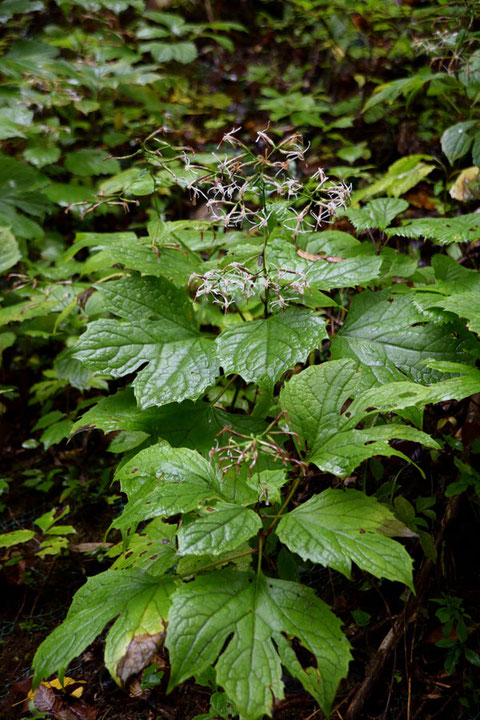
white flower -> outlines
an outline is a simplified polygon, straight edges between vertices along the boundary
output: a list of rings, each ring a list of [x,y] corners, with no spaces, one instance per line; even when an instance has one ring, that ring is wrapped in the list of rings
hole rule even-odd
[[[233,137],[235,133],[236,133],[242,128],[238,127],[237,127],[225,134],[217,147],[217,150],[223,143],[227,143],[233,146],[238,143],[238,140],[234,137]]]
[[[261,131],[257,131],[257,137],[255,141],[257,143],[258,143],[260,139],[274,148],[275,148],[275,144],[272,139],[268,136],[266,132],[269,128],[269,123],[265,129],[265,130]]]

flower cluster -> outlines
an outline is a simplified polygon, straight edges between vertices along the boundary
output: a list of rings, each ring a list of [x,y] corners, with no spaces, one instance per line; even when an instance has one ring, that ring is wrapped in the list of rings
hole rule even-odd
[[[310,289],[307,279],[304,273],[291,270],[277,270],[276,277],[261,273],[252,273],[248,268],[236,263],[232,263],[222,268],[208,271],[203,275],[195,273],[191,275],[189,284],[200,281],[196,289],[195,300],[203,296],[210,296],[213,303],[219,305],[226,313],[230,306],[238,300],[248,300],[253,296],[258,296],[263,293],[265,297],[270,294],[269,306],[271,310],[278,308],[283,309],[294,299],[298,299],[294,294],[291,300],[288,296],[288,290],[303,298],[305,291]]]
[[[267,455],[273,458],[274,462],[278,461],[285,466],[289,464],[297,465],[306,470],[306,466],[304,462],[291,456],[283,446],[283,441],[288,437],[295,437],[298,441],[298,436],[295,432],[285,429],[274,429],[280,422],[285,414],[283,410],[270,424],[262,434],[257,436],[240,434],[229,425],[221,430],[217,437],[228,432],[228,442],[223,446],[217,441],[216,446],[210,451],[209,456],[210,462],[215,458],[222,475],[233,469],[238,473],[243,465],[248,465],[248,477],[252,476],[261,454]],[[268,502],[268,492],[264,499]]]
[[[438,30],[429,37],[421,37],[413,39],[412,44],[419,54],[428,54],[431,58],[431,65],[436,64],[440,66],[448,73],[458,70],[459,64],[465,63],[465,67],[468,73],[468,65],[462,56],[471,43],[465,41],[464,34],[458,31],[453,32]]]
[[[324,222],[330,222],[339,208],[345,208],[352,188],[344,183],[334,183],[329,180],[322,169],[318,169],[302,183],[297,179],[297,163],[304,163],[307,150],[300,134],[295,133],[276,143],[267,133],[267,129],[257,132],[256,146],[253,150],[244,144],[236,135],[240,128],[235,128],[223,136],[217,150],[223,145],[231,146],[235,150],[234,154],[212,154],[214,169],[196,163],[189,148],[178,148],[178,154],[169,160],[181,160],[187,181],[176,174],[173,167],[169,171],[177,183],[187,187],[194,205],[201,199],[205,204],[212,222],[222,224],[225,228],[238,227],[267,232],[272,212],[272,204],[279,201],[285,201],[288,212],[284,225],[296,239],[299,233],[318,230]],[[172,150],[165,141],[157,139],[159,147],[156,151],[158,158]]]

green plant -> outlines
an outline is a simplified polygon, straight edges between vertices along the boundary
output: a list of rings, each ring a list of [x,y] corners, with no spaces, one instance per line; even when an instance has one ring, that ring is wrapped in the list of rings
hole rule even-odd
[[[150,222],[148,238],[81,235],[68,257],[84,247],[95,247],[107,269],[117,262],[125,266],[120,278],[97,283],[95,313],[114,315],[91,321],[73,349],[73,356],[91,370],[119,378],[135,373],[130,390],[117,392],[88,410],[75,424],[132,432],[121,449],[130,451],[115,475],[129,501],[112,526],[122,531],[124,548],[111,569],[89,579],[76,595],[65,622],[37,649],[35,683],[56,670],[61,671],[118,615],[106,638],[105,663],[120,685],[148,664],[165,632],[171,665],[169,689],[193,675],[201,684],[209,667],[215,663],[216,684],[223,688],[241,717],[253,720],[269,712],[274,698],[283,697],[281,666],[300,681],[327,714],[350,659],[349,646],[332,611],[293,572],[297,558],[351,575],[353,563],[378,577],[399,581],[413,589],[411,557],[394,537],[414,534],[383,504],[355,489],[326,488],[304,498],[309,475],[350,476],[363,461],[378,455],[410,459],[389,440],[401,440],[438,448],[433,438],[405,421],[421,424],[421,410],[427,403],[471,391],[446,380],[447,360],[464,361],[467,373],[477,341],[441,310],[430,312],[436,288],[418,276],[419,287],[356,292],[344,326],[335,333],[335,318],[345,311],[327,293],[338,288],[381,284],[395,259],[386,251],[338,231],[321,230],[321,224],[345,206],[349,188],[330,181],[320,169],[302,184],[295,176],[295,164],[306,159],[299,135],[276,141],[264,130],[256,135],[264,150],[251,149],[232,131],[223,137],[228,152],[207,166],[153,135],[141,145],[140,158],[155,181],[186,189],[194,201],[203,198],[212,218],[206,221]],[[361,224],[365,215],[382,232],[406,205],[401,200],[381,200],[350,217]],[[315,365],[315,352],[329,336],[332,356]],[[299,641],[316,658],[305,668],[295,651]],[[331,335],[327,333],[325,317],[329,311]],[[306,369],[291,376],[298,363]]]
[[[57,505],[101,498],[114,502],[120,485],[126,506],[110,527],[114,542],[101,559],[112,567],[88,580],[75,597],[66,620],[37,650],[35,680],[65,667],[109,624],[104,661],[118,684],[128,688],[133,676],[142,673],[140,686],[154,695],[168,685],[156,652],[165,641],[172,671],[162,651],[170,688],[191,676],[214,692],[208,717],[253,719],[269,713],[295,677],[327,713],[351,655],[340,621],[353,617],[358,631],[377,620],[370,605],[343,614],[341,602],[330,608],[338,583],[354,594],[359,571],[408,585],[407,591],[385,582],[390,602],[399,604],[413,588],[412,561],[436,560],[434,539],[446,498],[467,490],[476,504],[479,483],[458,435],[436,435],[449,424],[431,421],[441,410],[425,406],[447,402],[461,418],[470,397],[480,391],[478,277],[479,218],[474,205],[462,215],[451,199],[468,203],[478,196],[478,168],[466,168],[445,180],[443,150],[451,163],[478,151],[476,23],[472,3],[382,3],[377,0],[290,0],[284,3],[260,2],[251,17],[239,3],[237,23],[214,18],[221,4],[194,5],[177,0],[167,12],[146,11],[141,0],[14,3],[2,0],[0,22],[8,21],[2,41],[0,227],[0,350],[2,362],[1,414],[30,403],[10,477],[0,490]],[[44,553],[65,554],[69,533],[55,524],[53,509],[42,518],[43,534],[26,529],[2,538],[11,547],[34,539]],[[95,472],[89,467],[92,429],[108,433],[108,451],[118,456],[114,494],[106,496],[110,475],[102,456]],[[439,482],[439,455],[448,462],[455,451],[459,480]],[[292,127],[304,130],[311,144],[308,159],[300,136]],[[447,647],[451,666],[460,645]],[[221,128],[234,127],[219,145]],[[46,471],[40,452],[54,460]],[[21,561],[21,549],[6,561]]]
[[[68,513],[70,508],[68,506],[57,515],[54,507],[35,520],[35,524],[40,528],[40,535],[37,539],[35,530],[28,530],[22,529],[0,534],[0,547],[8,549],[19,544],[28,542],[35,538],[38,545],[37,555],[42,558],[48,555],[59,555],[64,550],[68,549],[68,539],[66,536],[76,532],[75,528],[70,525],[57,525],[58,521]]]
[[[438,605],[435,615],[442,624],[442,638],[436,643],[437,647],[446,649],[445,664],[444,662],[445,672],[449,675],[453,673],[462,656],[470,663],[476,667],[480,667],[480,657],[478,653],[465,645],[469,634],[468,621],[471,621],[471,616],[465,612],[462,599],[442,592],[442,598],[432,598],[430,601]]]

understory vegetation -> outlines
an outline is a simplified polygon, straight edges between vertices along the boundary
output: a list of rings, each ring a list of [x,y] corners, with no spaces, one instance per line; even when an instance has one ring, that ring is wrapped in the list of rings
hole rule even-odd
[[[181,720],[344,719],[477,718],[479,705],[480,293],[480,14],[475,1],[247,0],[237,3],[145,0],[1,0],[0,117],[0,336],[1,522],[3,718],[66,720]]]

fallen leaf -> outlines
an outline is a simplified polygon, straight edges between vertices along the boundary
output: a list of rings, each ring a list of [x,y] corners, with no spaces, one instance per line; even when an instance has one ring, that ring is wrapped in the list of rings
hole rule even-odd
[[[45,681],[41,682],[39,686],[45,686],[57,690],[64,690],[67,694],[79,699],[83,693],[83,686],[86,682],[68,677],[64,677],[63,685],[58,678],[56,678],[49,682]],[[36,691],[30,690],[27,696],[29,700],[34,697]]]
[[[60,684],[58,680],[47,683],[41,683],[35,692],[33,700],[35,708],[41,712],[46,712],[55,720],[95,720],[98,714],[98,710],[80,700],[72,698],[72,695],[68,695],[57,690],[53,686],[53,684]],[[70,679],[73,684],[77,681]]]
[[[417,191],[409,193],[404,197],[410,204],[417,208],[428,210],[434,210],[436,206],[430,195],[428,191],[420,187]]]
[[[74,713],[70,712],[64,699],[57,695],[50,685],[42,683],[37,689],[34,694],[34,704],[36,709],[42,712],[46,712],[62,720],[76,720]]]

